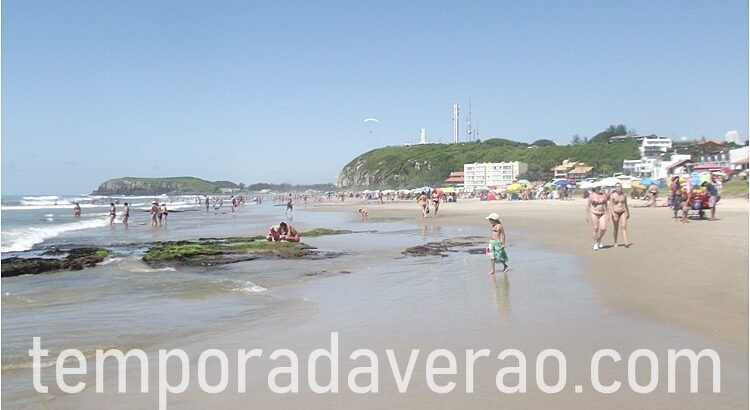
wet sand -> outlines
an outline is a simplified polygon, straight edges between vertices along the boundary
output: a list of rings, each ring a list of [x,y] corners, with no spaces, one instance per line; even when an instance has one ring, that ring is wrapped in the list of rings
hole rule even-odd
[[[743,199],[725,199],[718,204],[716,221],[696,220],[686,224],[676,222],[667,207],[645,208],[642,201],[632,201],[629,228],[630,248],[610,248],[594,251],[590,225],[585,223],[584,204],[582,198],[565,201],[487,201],[469,200],[442,204],[439,215],[422,220],[416,203],[404,201],[363,204],[360,200],[349,203],[323,203],[316,206],[320,210],[339,209],[354,212],[364,205],[372,218],[407,218],[428,225],[488,226],[485,216],[491,212],[499,213],[507,232],[511,255],[514,241],[521,239],[538,242],[558,251],[577,255],[584,264],[588,276],[600,296],[607,305],[666,325],[684,328],[742,351],[748,351],[748,201]],[[603,241],[605,245],[613,245],[611,221]]]

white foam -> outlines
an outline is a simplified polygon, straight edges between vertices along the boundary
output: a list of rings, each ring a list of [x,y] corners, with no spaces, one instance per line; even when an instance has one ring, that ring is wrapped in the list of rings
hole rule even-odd
[[[66,232],[87,229],[98,228],[107,226],[110,222],[106,219],[95,219],[58,225],[39,227],[34,227],[18,228],[2,233],[2,243],[0,252],[16,252],[30,249],[36,244],[41,243],[48,239],[55,237]]]
[[[267,288],[257,285],[249,281],[235,281],[245,286],[234,288],[231,291],[240,292],[259,293],[267,290]]]

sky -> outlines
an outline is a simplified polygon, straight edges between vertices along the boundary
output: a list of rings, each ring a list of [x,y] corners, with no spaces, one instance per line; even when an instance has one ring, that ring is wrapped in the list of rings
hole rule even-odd
[[[452,142],[452,103],[459,102],[462,140],[470,99],[472,122],[482,138],[500,137],[529,142],[545,137],[566,145],[574,135],[591,136],[613,124],[624,124],[638,132],[678,137],[723,139],[729,129],[748,137],[748,1],[590,0],[550,1],[199,1],[3,0],[2,5],[2,194],[87,194],[107,179],[128,176],[152,177],[185,176],[240,182],[334,183],[341,168],[359,154],[378,147],[418,141],[419,129],[426,128],[428,142]],[[381,124],[362,121],[375,116]]]

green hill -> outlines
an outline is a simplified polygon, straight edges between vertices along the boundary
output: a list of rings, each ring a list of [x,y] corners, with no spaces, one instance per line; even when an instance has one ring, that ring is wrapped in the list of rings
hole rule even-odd
[[[534,145],[503,139],[491,139],[484,141],[470,142],[455,144],[429,144],[409,146],[394,146],[375,149],[359,156],[347,164],[339,175],[338,186],[345,187],[396,188],[441,184],[452,171],[463,171],[464,163],[487,162],[518,161],[527,163],[529,168],[526,179],[534,179],[544,177],[546,172],[566,159],[582,161],[595,167],[596,173],[609,174],[622,169],[622,160],[639,158],[638,143],[633,140],[609,143],[599,141],[562,146],[558,146],[540,140],[541,144]]]
[[[173,195],[188,194],[209,194],[220,193],[222,185],[226,185],[226,180],[219,184],[193,177],[148,178],[128,177],[124,178],[111,179],[101,184],[93,194],[98,195],[154,195],[169,194]]]

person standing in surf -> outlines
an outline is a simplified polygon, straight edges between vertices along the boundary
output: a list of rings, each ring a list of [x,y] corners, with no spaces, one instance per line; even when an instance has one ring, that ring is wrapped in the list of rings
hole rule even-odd
[[[109,211],[110,225],[114,225],[114,221],[116,216],[116,210],[114,202],[111,202],[110,205]]]
[[[490,240],[488,246],[487,251],[490,261],[490,275],[495,275],[496,271],[496,263],[500,263],[504,266],[502,272],[506,273],[509,269],[507,262],[509,258],[505,250],[506,236],[503,226],[497,213],[491,213],[485,218],[489,221],[491,228]]]
[[[76,201],[74,208],[74,216],[76,219],[80,218],[81,212],[81,208],[79,203],[77,202]]]
[[[159,213],[159,207],[157,202],[153,200],[151,206],[150,210],[150,214],[151,226],[155,227],[158,226],[157,217]]]
[[[593,250],[598,250],[603,248],[602,239],[606,231],[607,219],[607,195],[601,191],[601,187],[596,186],[587,199],[585,211],[586,215],[586,222],[592,224],[592,231],[594,242]]]
[[[122,221],[125,227],[129,226],[128,225],[129,215],[129,205],[126,201],[124,204],[123,213],[123,217]]]
[[[163,223],[165,227],[167,223],[168,211],[166,203],[162,203],[160,209],[160,222],[163,217]]]

